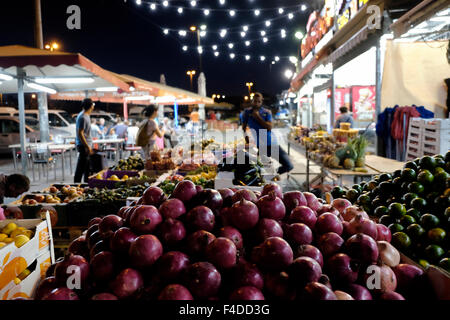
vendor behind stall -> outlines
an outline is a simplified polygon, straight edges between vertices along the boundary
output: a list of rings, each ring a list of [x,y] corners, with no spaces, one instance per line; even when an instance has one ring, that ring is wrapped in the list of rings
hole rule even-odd
[[[0,173],[0,203],[4,203],[4,197],[16,198],[22,194],[28,191],[30,187],[30,182],[29,178],[23,175],[19,174],[13,174],[8,176]]]
[[[155,148],[156,142],[156,137],[162,138],[164,135],[164,131],[160,129],[158,125],[155,120],[158,114],[158,108],[154,105],[150,105],[144,110],[143,114],[147,119],[140,124],[139,129],[136,140],[136,145],[143,147],[143,158],[145,159],[149,158],[150,152]]]

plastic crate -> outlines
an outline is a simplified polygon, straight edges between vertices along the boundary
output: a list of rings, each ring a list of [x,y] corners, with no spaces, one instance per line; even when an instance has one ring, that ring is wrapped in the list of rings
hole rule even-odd
[[[424,153],[431,154],[438,154],[447,152],[450,148],[450,129],[438,130],[425,129],[424,130],[422,141],[422,149]]]

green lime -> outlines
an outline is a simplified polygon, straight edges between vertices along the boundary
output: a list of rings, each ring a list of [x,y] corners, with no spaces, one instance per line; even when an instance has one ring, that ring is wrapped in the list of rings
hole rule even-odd
[[[436,197],[434,200],[434,205],[436,205],[438,209],[440,209],[444,210],[448,207],[450,206],[450,196],[441,195],[441,196]]]
[[[392,184],[397,187],[397,186],[400,187],[401,187],[401,186],[403,182],[400,177],[397,177],[392,180]]]
[[[352,189],[354,189],[358,191],[360,193],[363,191],[361,186],[358,184],[354,184],[352,187]]]
[[[434,191],[429,193],[425,196],[425,200],[428,202],[426,203],[433,203],[436,197],[438,197],[440,195],[439,192]]]
[[[445,161],[443,165],[444,166],[439,166],[435,168],[433,173],[435,174],[433,175],[436,175],[440,173],[441,172],[445,172],[445,169],[442,167],[445,167]]]
[[[408,191],[413,193],[420,194],[425,190],[424,186],[420,183],[415,181],[416,182],[411,182],[408,186]]]
[[[400,203],[396,202],[392,203],[391,203],[388,208],[389,215],[395,219],[399,219],[400,218],[406,214],[406,209],[404,205]]]
[[[411,240],[407,234],[403,232],[397,232],[392,235],[392,241],[391,241],[394,246],[400,250],[407,250],[411,245]]]
[[[372,180],[368,182],[364,188],[368,189],[367,190],[367,191],[371,191],[377,187],[378,185],[378,183],[376,181]]]
[[[390,182],[386,181],[382,182],[381,182],[378,187],[379,187],[380,193],[382,196],[386,197],[392,194],[395,186]]]
[[[380,189],[378,186],[376,187],[371,191],[370,190],[370,194],[373,196],[371,197],[378,196],[380,193]]]
[[[428,239],[429,239],[431,243],[439,244],[440,243],[445,239],[446,233],[442,228],[433,228],[428,231]]]
[[[416,158],[413,160],[416,165],[419,166],[419,161],[420,163],[421,158]]]
[[[408,215],[404,215],[400,220],[400,224],[404,227],[406,228],[410,225],[416,223],[416,221],[413,216]]]
[[[384,225],[387,226],[392,225],[390,224],[394,223],[394,219],[392,218],[390,218],[392,217],[388,215],[384,215],[380,217],[379,222],[379,223]]]
[[[380,175],[379,180],[382,181],[387,181],[392,179],[392,176],[388,173],[384,173]]]
[[[403,170],[395,170],[392,176],[394,177],[392,178],[396,178],[401,177],[401,171]]]
[[[430,264],[427,260],[423,259],[419,259],[418,262],[424,269],[428,269],[430,265]]]
[[[334,199],[336,199],[340,198],[345,195],[346,192],[345,191],[342,187],[338,186],[335,186],[331,191],[331,195],[332,195]]]
[[[427,230],[429,230],[438,227],[440,222],[438,218],[434,215],[428,213],[421,216],[420,221],[421,226]]]
[[[420,220],[421,215],[420,211],[414,208],[409,208],[411,209],[408,209],[406,214],[411,216],[418,221],[419,220]]]
[[[450,207],[446,208],[445,213],[444,211],[444,215],[446,218],[450,218]]]
[[[388,214],[388,208],[384,206],[378,206],[374,211],[374,215],[377,217],[381,217]]]
[[[407,168],[415,170],[419,169],[418,168],[416,163],[412,161],[407,161],[409,162],[406,162],[403,168],[405,169]]]
[[[439,267],[440,267],[448,272],[450,272],[450,258],[443,258],[443,259],[439,261]]]
[[[426,232],[426,230],[418,224],[416,223],[410,225],[406,228],[406,232],[413,240],[417,240],[422,238]]]
[[[410,204],[411,207],[416,209],[420,211],[420,210],[424,210],[422,209],[426,208],[427,204],[426,200],[422,198],[416,198],[412,200]]]
[[[450,176],[450,174],[445,171],[442,169],[443,170],[435,174],[434,179],[434,180],[439,186],[440,187],[445,187],[446,182],[447,180]]]
[[[346,194],[346,198],[351,202],[354,203],[359,195],[359,192],[358,191],[354,189],[349,189],[351,190],[348,190]]]
[[[436,166],[436,159],[432,157],[428,156],[425,156],[421,158],[419,162],[419,167],[422,169],[434,170],[434,169]]]
[[[393,223],[388,226],[389,230],[390,228],[391,234],[397,233],[395,232],[400,232],[404,230],[404,228],[401,224],[397,223]]]
[[[367,194],[364,194],[360,195],[357,199],[357,203],[358,203],[362,205],[370,205],[371,201],[371,199],[369,195]]]
[[[372,204],[372,206],[376,208],[377,207],[382,205],[386,202],[383,199],[378,196],[377,196],[373,199]]]
[[[417,175],[415,170],[410,168],[406,168],[402,170],[401,177],[404,181],[409,182],[415,181]]]
[[[435,263],[439,261],[444,254],[445,253],[443,249],[439,246],[435,244],[431,244],[425,248],[425,255],[426,255],[428,260],[432,263]]]
[[[430,185],[432,184],[434,180],[434,176],[433,175],[429,170],[425,169],[422,169],[417,176],[417,181],[424,185]]]
[[[443,158],[439,157],[435,157],[436,161],[436,168],[434,169],[441,167],[441,168],[445,166],[445,162]]]
[[[447,151],[447,152],[444,157],[444,159],[446,163],[450,163],[450,151]]]
[[[419,196],[415,193],[409,192],[405,194],[404,194],[401,199],[404,203],[409,205],[413,199],[417,198]]]

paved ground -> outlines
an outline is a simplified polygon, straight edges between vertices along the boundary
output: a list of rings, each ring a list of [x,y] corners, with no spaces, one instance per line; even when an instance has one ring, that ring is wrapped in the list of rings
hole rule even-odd
[[[57,158],[56,179],[55,176],[55,171],[53,165],[48,172],[48,183],[47,180],[47,176],[43,173],[47,174],[47,168],[43,169],[41,167],[41,176],[38,175],[38,168],[35,166],[35,176],[33,179],[33,173],[30,165],[27,174],[30,179],[31,183],[30,191],[39,191],[54,183],[73,183],[73,175],[77,161],[75,152],[73,152],[72,161],[72,172],[70,169],[68,155],[66,156],[65,173],[65,179],[62,178],[61,160]],[[279,183],[287,190],[302,190],[302,185],[305,181],[305,175],[296,175],[299,173],[306,173],[306,160],[304,156],[292,148],[291,149],[291,159],[294,164],[294,168],[289,179],[285,173],[282,177],[282,179]],[[21,173],[20,158],[18,162],[18,168],[15,169],[13,163],[12,155],[0,156],[0,173],[8,174],[17,173]],[[239,132],[226,136],[227,141],[232,138],[239,138],[242,136]],[[279,136],[286,136],[287,132],[286,129],[277,129]],[[280,142],[283,148],[287,151],[287,145],[282,140]],[[17,199],[5,198],[5,203],[9,203]],[[320,169],[316,168],[312,168],[312,172],[318,173]],[[112,166],[115,162],[108,159],[108,165]],[[220,136],[219,137],[215,137],[218,142],[222,142]],[[277,167],[279,165],[275,162]]]

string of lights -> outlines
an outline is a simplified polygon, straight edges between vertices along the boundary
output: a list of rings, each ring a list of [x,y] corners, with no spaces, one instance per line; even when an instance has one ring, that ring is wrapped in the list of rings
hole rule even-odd
[[[296,8],[303,12],[308,8],[306,4],[295,5],[283,7],[279,7],[261,8],[254,9],[214,8],[198,7],[199,0],[188,0],[183,2],[188,2],[190,6],[184,4],[182,5],[178,5],[172,4],[177,1],[163,0],[156,0],[150,1],[136,0],[136,5],[147,5],[151,10],[155,11],[159,8],[166,9],[176,9],[181,15],[185,10],[198,11],[202,11],[207,16],[212,12],[228,12],[231,17],[234,17],[237,13],[242,12],[252,12],[255,16],[259,16],[263,12],[268,12],[273,11],[282,14],[287,10],[291,9]],[[227,2],[223,0],[219,0],[219,4],[223,6]]]

